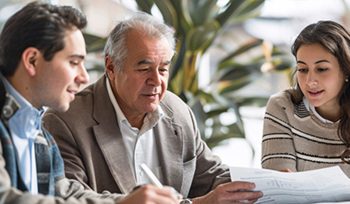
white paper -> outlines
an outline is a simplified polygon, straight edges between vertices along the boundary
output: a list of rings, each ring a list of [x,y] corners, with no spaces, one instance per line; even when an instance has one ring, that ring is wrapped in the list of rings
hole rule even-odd
[[[264,196],[257,201],[257,203],[280,204],[296,204],[324,202],[331,202],[350,201],[350,180],[338,166],[315,170],[291,173],[286,173],[272,170],[236,167],[230,167],[231,181],[246,181],[253,182],[257,185],[255,190],[263,192]]]

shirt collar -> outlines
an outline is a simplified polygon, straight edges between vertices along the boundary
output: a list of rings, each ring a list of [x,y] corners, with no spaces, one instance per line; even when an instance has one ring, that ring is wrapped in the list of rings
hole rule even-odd
[[[20,133],[18,135],[21,137],[34,137],[34,135],[29,134],[25,134],[25,132],[31,132],[31,130],[41,130],[41,120],[44,112],[43,108],[38,109],[34,107],[15,89],[3,75],[0,75],[0,79],[3,81],[6,91],[11,95],[12,95],[17,102],[20,106],[20,107],[16,113],[10,118],[10,122],[13,124],[18,124],[15,126],[22,127],[17,129],[21,129]]]
[[[303,102],[305,105],[306,109],[315,115],[318,119],[324,123],[331,124],[335,123],[331,121],[324,118],[320,115],[312,104],[310,104],[306,97],[303,97]]]
[[[119,126],[121,126],[123,122],[124,123],[128,124],[131,128],[131,126],[124,114],[120,108],[119,104],[117,102],[110,85],[108,78],[106,78],[106,82],[107,90],[109,97],[114,108],[116,113]],[[145,129],[149,129],[153,128],[164,115],[164,112],[160,106],[158,105],[157,109],[153,112],[149,113],[148,112],[144,120],[144,123],[142,128],[140,128],[144,130],[141,132],[148,131],[143,129],[147,128]],[[146,125],[148,127],[143,127]]]

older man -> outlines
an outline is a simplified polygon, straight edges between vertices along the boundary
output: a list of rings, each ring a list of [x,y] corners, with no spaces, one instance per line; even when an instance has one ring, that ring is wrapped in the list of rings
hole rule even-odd
[[[144,163],[149,166],[163,184],[174,188],[185,197],[192,198],[183,200],[182,203],[205,203],[209,204],[243,200],[253,202],[261,196],[261,192],[252,192],[255,184],[243,182],[229,182],[229,177],[224,177],[228,172],[227,167],[223,166],[218,158],[213,155],[201,138],[192,112],[189,107],[167,89],[170,64],[174,53],[175,42],[172,29],[147,14],[138,14],[130,19],[119,23],[112,31],[107,42],[105,52],[105,62],[106,74],[96,82],[78,94],[70,109],[65,113],[59,113],[55,111],[49,111],[44,118],[45,125],[57,140],[66,164],[66,173],[68,177],[77,179],[86,186],[96,191],[108,190],[115,193],[127,194],[136,186],[151,182],[139,166]]]

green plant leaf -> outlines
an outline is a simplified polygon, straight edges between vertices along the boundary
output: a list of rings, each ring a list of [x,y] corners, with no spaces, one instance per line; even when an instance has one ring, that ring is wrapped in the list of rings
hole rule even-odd
[[[261,7],[264,2],[264,0],[230,0],[228,3],[227,8],[224,12],[217,16],[217,20],[219,21],[221,25],[223,25],[229,21],[236,23],[241,22],[247,19],[247,18],[255,16],[257,13],[256,11]]]
[[[136,2],[138,6],[139,10],[143,11],[147,13],[151,14],[151,10],[154,4],[154,1],[152,0],[136,0]]]
[[[207,145],[211,148],[217,146],[224,141],[231,138],[245,138],[245,135],[238,126],[237,124],[232,124],[234,125],[226,126],[224,128],[228,129],[223,132],[221,129],[221,132],[219,128],[219,130],[214,130],[216,131],[214,135],[216,135],[206,139],[206,141]],[[216,126],[221,128],[222,126],[218,125],[219,126]]]
[[[236,11],[233,15],[233,17],[236,16],[250,16],[250,13],[256,13],[253,11],[255,11],[263,5],[264,1],[265,0],[246,0]]]
[[[233,14],[246,0],[230,0],[225,7],[224,11],[217,16],[216,19],[220,24],[220,25],[224,25],[226,22]]]
[[[169,25],[173,26],[175,29],[178,28],[178,16],[173,4],[172,3],[170,0],[154,0],[154,2],[157,6],[162,14],[163,17],[165,22]]]
[[[240,106],[254,106],[261,107],[265,106],[269,98],[270,97],[255,97],[257,96],[251,97],[241,97],[241,98],[236,96],[235,99],[236,103]]]
[[[102,38],[98,36],[86,33],[83,33],[85,39],[87,52],[102,52],[104,48],[106,42],[106,38]]]
[[[215,18],[219,11],[219,7],[217,5],[217,1],[215,0],[187,0],[187,5],[194,27],[200,26],[211,21]]]
[[[195,51],[199,51],[204,52],[212,43],[217,33],[220,28],[220,25],[215,21],[211,21],[201,26],[192,28],[189,32],[188,34],[186,43],[188,47],[188,50]]]
[[[263,41],[264,40],[258,39],[251,39],[251,40],[245,43],[229,54],[225,57],[219,61],[219,69],[221,69],[226,62],[227,64],[227,61],[242,54],[243,54],[252,49],[262,45]]]
[[[229,107],[220,107],[216,108],[212,110],[207,112],[207,114],[209,118],[218,116],[223,113],[228,111]]]

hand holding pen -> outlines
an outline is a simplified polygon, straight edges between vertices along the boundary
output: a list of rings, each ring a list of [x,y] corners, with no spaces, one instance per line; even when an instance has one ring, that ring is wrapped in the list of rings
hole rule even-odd
[[[147,184],[147,185],[140,186],[140,187],[128,194],[125,198],[118,202],[118,204],[144,204],[148,203],[161,204],[178,204],[179,200],[176,198],[171,190],[167,188],[159,188],[154,185]]]
[[[140,165],[141,168],[145,174],[149,179],[151,181],[151,185],[152,184],[159,188],[163,188],[164,187],[154,174],[147,165],[143,163],[143,164]],[[170,188],[172,192],[175,196],[178,199],[182,199],[182,195],[175,190],[175,189],[171,187],[167,187],[165,188]]]
[[[176,192],[173,188],[168,187],[164,187],[148,167],[144,164],[140,166],[142,167],[141,168],[149,179],[153,185],[148,185],[150,184],[135,187],[134,190],[121,201],[117,204],[131,204],[135,203],[140,204],[150,203],[165,204],[178,204],[182,196]]]

